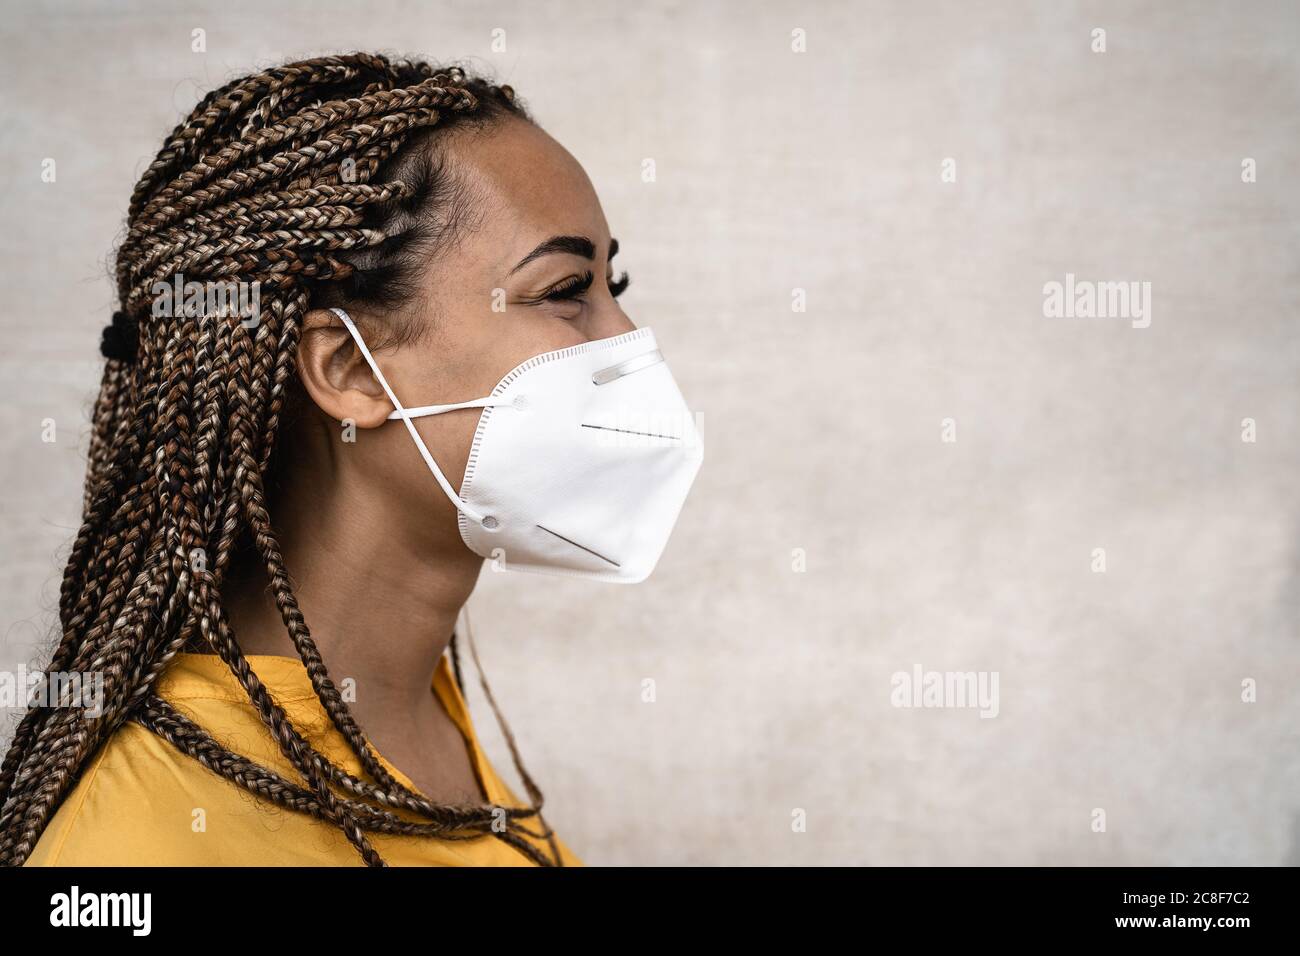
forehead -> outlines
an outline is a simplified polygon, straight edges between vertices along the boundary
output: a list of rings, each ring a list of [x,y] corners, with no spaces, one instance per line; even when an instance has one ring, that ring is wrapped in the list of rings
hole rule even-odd
[[[579,235],[588,237],[599,249],[608,238],[608,226],[592,184],[577,160],[547,133],[530,123],[509,119],[494,126],[451,139],[446,152],[453,174],[468,188],[476,210],[474,234],[490,259],[512,266],[540,242],[555,235]]]

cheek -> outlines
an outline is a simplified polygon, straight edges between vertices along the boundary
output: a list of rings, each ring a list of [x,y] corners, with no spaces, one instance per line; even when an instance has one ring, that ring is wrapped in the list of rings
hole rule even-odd
[[[462,547],[458,525],[458,512],[426,464],[417,445],[402,422],[394,420],[385,424],[382,439],[371,444],[365,453],[372,456],[366,461],[368,493],[376,490],[388,498],[387,506],[416,537],[431,548]],[[477,418],[454,412],[412,422],[434,460],[452,488],[459,491]]]
[[[523,307],[517,307],[480,324],[465,338],[462,363],[456,370],[456,377],[441,384],[443,393],[454,393],[456,397],[446,401],[456,401],[487,396],[503,377],[518,365],[537,355],[579,344],[588,339],[575,323],[558,318],[547,310]]]
[[[409,516],[412,524],[440,539],[459,538],[457,509],[448,498],[425,462],[418,447],[402,422],[394,420],[382,426],[383,435],[356,448],[359,453],[367,455],[367,480],[393,498],[396,506]],[[459,492],[480,410],[474,409],[417,419],[413,423],[437,465],[453,489]]]
[[[438,466],[453,488],[459,492],[481,410],[476,408],[455,411],[415,420],[415,425]],[[445,495],[428,469],[402,424],[398,421],[398,426],[405,436],[420,472],[425,476],[438,497],[445,500]]]

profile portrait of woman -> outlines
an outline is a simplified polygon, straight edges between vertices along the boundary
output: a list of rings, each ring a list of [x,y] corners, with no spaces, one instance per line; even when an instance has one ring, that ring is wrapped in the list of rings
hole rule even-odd
[[[167,137],[133,190],[113,264],[118,304],[103,333],[104,372],[94,410],[81,524],[70,547],[59,598],[59,635],[48,672],[81,675],[94,689],[94,711],[73,704],[67,686],[24,712],[0,771],[0,862],[6,865],[581,865],[582,859],[544,820],[542,794],[501,721],[525,793],[509,788],[486,757],[467,708],[462,664],[478,661],[461,614],[487,561],[497,570],[636,584],[655,568],[702,461],[702,441],[652,330],[635,326],[618,302],[629,280],[614,268],[618,245],[583,167],[536,123],[515,91],[463,68],[363,53],[307,59],[244,76],[209,93]]]

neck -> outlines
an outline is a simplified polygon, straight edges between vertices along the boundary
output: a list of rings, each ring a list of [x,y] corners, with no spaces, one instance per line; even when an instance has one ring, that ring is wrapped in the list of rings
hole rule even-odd
[[[333,682],[353,678],[362,710],[402,714],[426,705],[433,673],[453,633],[459,613],[475,586],[483,559],[466,550],[458,538],[439,548],[420,536],[429,530],[393,509],[388,499],[348,483],[347,476],[334,475],[329,486],[315,487],[310,471],[296,475],[293,494],[283,496],[276,517],[277,540],[293,585],[295,599]],[[223,587],[223,600],[243,653],[298,657],[258,558]]]

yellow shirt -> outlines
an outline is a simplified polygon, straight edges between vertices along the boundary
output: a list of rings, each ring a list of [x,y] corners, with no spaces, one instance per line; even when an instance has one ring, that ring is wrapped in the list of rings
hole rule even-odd
[[[270,802],[210,770],[139,724],[128,722],[92,758],[80,780],[56,812],[25,863],[29,866],[87,865],[156,866],[310,866],[365,865],[338,826]],[[298,784],[302,779],[279,749],[236,679],[217,655],[179,653],[155,684],[155,692],[228,748]],[[370,779],[323,709],[300,659],[271,655],[247,655],[247,661],[305,739],[338,766],[361,779]],[[465,841],[370,832],[366,837],[390,866],[533,866],[527,856],[488,833]],[[526,807],[494,771],[475,734],[464,699],[454,679],[448,654],[441,656],[431,685],[466,740],[474,771],[492,805]],[[412,792],[420,792],[406,775],[377,753],[381,765]],[[557,837],[557,842],[565,866],[583,865]],[[542,831],[534,816],[520,822],[531,831]],[[549,855],[545,841],[526,837]],[[394,811],[418,823],[420,816]]]

